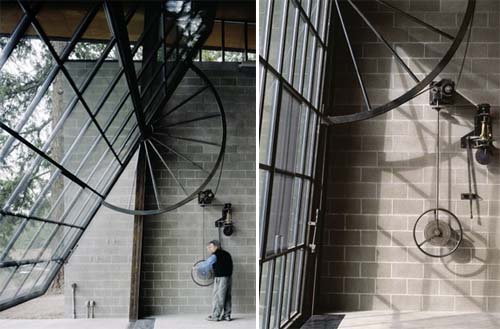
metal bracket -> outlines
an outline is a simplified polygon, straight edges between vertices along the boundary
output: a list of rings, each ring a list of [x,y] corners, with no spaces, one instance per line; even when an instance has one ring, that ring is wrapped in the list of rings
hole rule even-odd
[[[472,193],[462,193],[461,196],[461,200],[480,200],[482,199],[478,194]]]
[[[311,252],[313,255],[316,251],[316,247],[317,247],[316,243],[317,225],[319,217],[319,207],[316,211],[314,220],[309,221],[308,224],[310,226],[314,228],[313,238],[312,239],[312,243],[309,244],[310,250],[311,248]]]

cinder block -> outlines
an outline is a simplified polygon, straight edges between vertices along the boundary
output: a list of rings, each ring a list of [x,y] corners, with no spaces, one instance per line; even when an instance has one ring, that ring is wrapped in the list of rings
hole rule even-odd
[[[373,279],[359,278],[346,278],[344,282],[344,286],[345,292],[350,293],[373,293],[375,290],[375,282]]]
[[[375,292],[378,294],[406,294],[407,292],[407,281],[404,279],[376,279],[375,282]]]

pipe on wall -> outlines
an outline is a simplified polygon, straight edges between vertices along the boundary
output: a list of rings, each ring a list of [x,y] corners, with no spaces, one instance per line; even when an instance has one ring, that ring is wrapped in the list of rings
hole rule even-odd
[[[76,289],[77,285],[76,283],[72,283],[71,285],[72,291],[72,309],[73,319],[76,319]]]

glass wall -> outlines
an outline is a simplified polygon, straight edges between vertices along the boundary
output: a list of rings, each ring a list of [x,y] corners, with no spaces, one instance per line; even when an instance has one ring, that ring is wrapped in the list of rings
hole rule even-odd
[[[327,0],[308,1],[304,0],[260,0],[260,51],[259,55],[260,67],[260,201],[260,328],[282,328],[301,315],[304,270],[307,259],[307,225],[312,212],[311,203],[315,180],[313,171],[317,150],[317,136],[320,123],[324,65],[327,46],[327,30],[331,2]]]
[[[176,29],[177,16],[165,10],[167,3],[157,3],[158,10],[150,17],[144,4],[125,7],[96,1],[61,5],[54,2],[30,4],[22,2],[0,3],[0,11],[13,19],[0,26],[3,35],[0,39],[0,311],[40,295],[46,291],[117,180],[133,157],[143,131],[138,122],[150,119],[158,111],[159,105],[155,102],[145,102],[151,94],[159,101],[167,99],[167,88],[176,77],[174,69],[197,53],[204,38],[199,33],[181,34]],[[142,49],[152,40],[156,45],[143,60]],[[165,72],[159,83],[152,83],[161,71]],[[200,31],[206,30],[205,21],[200,19]],[[112,72],[113,79],[101,79]],[[172,40],[169,36],[174,29],[176,37]],[[154,68],[156,74],[143,73]],[[163,23],[164,30],[154,32]]]

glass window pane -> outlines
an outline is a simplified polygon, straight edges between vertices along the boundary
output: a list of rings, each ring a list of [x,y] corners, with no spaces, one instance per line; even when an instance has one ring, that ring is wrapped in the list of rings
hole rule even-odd
[[[260,328],[268,328],[266,326],[269,313],[267,312],[269,311],[266,307],[267,300],[268,296],[268,291],[270,291],[270,275],[269,271],[271,262],[266,262],[262,264],[261,273],[260,283],[259,304],[259,318]],[[0,274],[1,276],[1,271]]]
[[[31,268],[35,265],[30,264],[26,265],[23,265],[17,268],[17,269],[7,285],[6,288],[0,296],[0,301],[4,301],[12,298],[16,295],[31,271]]]
[[[317,42],[316,57],[315,72],[315,76],[313,80],[312,91],[312,98],[311,102],[317,109],[322,110],[324,109],[320,105],[320,101],[321,97],[323,82],[323,59],[324,51],[322,46]]]
[[[297,154],[300,149],[301,138],[299,138],[301,113],[301,104],[286,91],[284,91],[282,95],[279,119],[278,136],[278,140],[276,154],[276,167],[282,169],[293,172],[296,166]]]
[[[259,155],[260,155],[259,159],[260,163],[266,164],[270,164],[271,158],[273,136],[274,136],[273,132],[275,112],[275,100],[277,92],[278,81],[272,73],[268,72],[267,74],[264,98],[264,104],[262,110],[261,117],[260,140]]]
[[[259,224],[259,245],[262,246],[262,238],[264,230],[265,222],[265,217],[266,201],[267,197],[268,181],[269,173],[266,171],[261,169],[259,172],[259,190],[260,188],[259,197],[260,195],[259,204],[259,215],[260,219]]]
[[[32,288],[32,292],[40,292],[47,283],[49,278],[54,274],[54,271],[59,269],[61,265],[55,262],[51,262],[47,263],[42,263],[46,265],[41,271],[40,275],[37,279],[33,287]]]
[[[307,26],[304,19],[300,16],[299,25],[298,36],[296,45],[295,50],[296,51],[295,56],[295,60],[293,78],[293,85],[295,89],[300,90],[302,78],[303,67],[302,62],[304,55],[305,46],[306,40]]]
[[[283,32],[282,27],[284,15],[284,8],[286,1],[284,0],[275,0],[272,20],[271,35],[269,48],[269,52],[268,61],[273,67],[279,71],[279,66],[278,68],[279,60],[279,53],[281,49],[281,41]]]
[[[312,31],[313,30],[309,30],[309,34],[307,48],[305,68],[304,73],[303,94],[307,100],[311,100],[311,92],[312,76],[313,68],[315,63],[314,58],[314,53],[316,49],[315,42],[316,39]]]
[[[25,35],[18,43],[0,71],[0,84],[2,87],[2,92],[0,95],[0,115],[2,122],[12,128],[23,126],[34,108],[29,106],[39,91],[43,94],[42,86],[54,65],[54,61],[47,47],[39,38]]]
[[[39,221],[25,221],[26,225],[22,225],[23,229],[5,258],[6,261],[14,260],[18,260],[25,259],[24,255],[26,254],[30,245],[31,240],[34,238],[38,231],[42,227],[43,223]]]
[[[72,228],[69,227],[61,226],[56,229],[58,230],[53,231],[47,245],[40,258],[44,260],[56,259],[62,257],[67,248],[71,243],[76,233],[80,230]]]
[[[281,313],[281,324],[284,325],[286,321],[290,320],[290,300],[291,294],[293,287],[292,282],[293,276],[292,276],[295,252],[286,255],[286,261],[285,278],[283,296],[282,306]]]
[[[313,167],[316,151],[317,120],[317,114],[310,110],[309,130],[308,145],[306,161],[306,170],[305,174],[309,176],[313,176]]]
[[[294,51],[293,43],[295,36],[296,32],[295,23],[298,12],[293,1],[289,0],[288,12],[287,17],[287,24],[286,29],[284,53],[283,58],[283,63],[282,76],[290,82],[292,81],[292,77],[290,73],[292,72],[293,56],[293,49]]]
[[[322,9],[320,11],[319,15],[318,32],[323,41],[326,43],[325,37],[329,19],[330,11],[329,13],[330,7],[329,5],[330,1],[323,1],[322,5]]]
[[[309,113],[308,109],[302,105],[300,108],[300,115],[298,127],[297,138],[296,154],[295,158],[296,158],[295,172],[300,173],[304,173],[305,159],[305,154],[307,147],[307,140]]]
[[[4,251],[18,229],[20,229],[20,226],[24,220],[20,218],[11,216],[1,216],[0,225],[0,251]]]
[[[291,313],[290,311],[291,316],[295,315],[296,313],[301,311],[302,285],[303,275],[302,277],[303,272],[304,260],[304,249],[298,249],[296,256],[294,274],[294,286],[292,292],[292,300]]]
[[[48,263],[42,262],[44,263],[39,263],[32,267],[30,272],[26,280],[22,286],[18,294],[18,296],[22,296],[31,292],[32,289],[36,283],[44,273],[47,267]]]
[[[3,267],[5,268],[0,268],[0,289],[3,289],[8,283],[16,269],[15,267]],[[0,298],[1,300],[1,296]]]
[[[310,0],[301,0],[301,5],[303,9],[307,16],[309,16],[310,4]],[[315,0],[312,2],[317,1]]]
[[[266,254],[278,253],[281,251],[285,250],[290,246],[289,243],[294,240],[290,235],[294,230],[293,226],[295,225],[294,217],[296,213],[298,199],[296,195],[301,184],[296,183],[297,180],[292,177],[276,173],[274,179],[272,191],[271,206],[267,241]]]
[[[318,12],[318,8],[322,7],[321,6],[322,0],[316,0],[311,2],[311,11],[310,18],[311,22],[316,30],[317,30],[318,24],[317,26]]]
[[[274,274],[274,280],[272,290],[272,303],[270,312],[271,312],[270,324],[270,328],[280,328],[280,319],[278,316],[279,310],[279,304],[281,300],[282,294],[281,287],[282,289],[282,282],[281,278],[283,269],[284,261],[284,255],[275,259],[274,264],[275,269]]]

